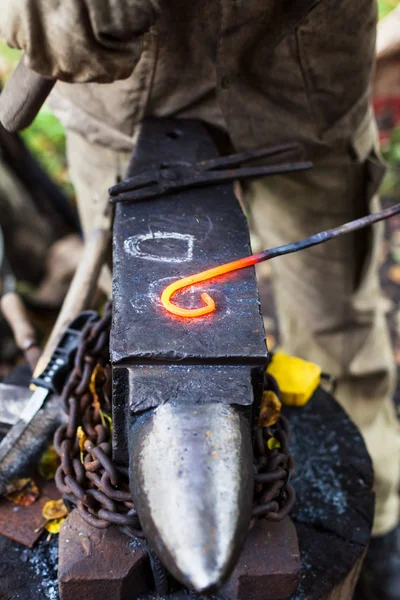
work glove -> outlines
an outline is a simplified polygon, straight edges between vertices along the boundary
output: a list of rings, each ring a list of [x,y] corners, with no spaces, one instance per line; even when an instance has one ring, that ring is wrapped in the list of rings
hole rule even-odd
[[[156,19],[158,11],[158,0],[0,0],[0,33],[11,47],[25,50],[25,65],[44,76],[69,82],[91,82],[108,83],[129,77],[140,58],[144,34],[147,33]]]

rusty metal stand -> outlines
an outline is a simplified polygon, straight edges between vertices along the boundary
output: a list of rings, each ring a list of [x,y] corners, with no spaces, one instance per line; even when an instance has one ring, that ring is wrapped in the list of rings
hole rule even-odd
[[[59,555],[59,577],[60,595],[62,600],[74,600],[79,597],[89,600],[133,600],[142,596],[146,597],[153,592],[153,584],[149,556],[143,548],[136,545],[116,527],[103,530],[95,529],[83,521],[75,510],[68,518],[60,534]],[[280,523],[273,523],[265,520],[257,521],[247,537],[246,543],[238,563],[229,580],[215,597],[233,600],[279,600],[289,597],[297,588],[300,577],[300,557],[295,527],[290,519],[286,519]]]
[[[59,544],[59,569],[58,573],[60,597],[64,600],[81,598],[87,600],[132,600],[153,589],[153,583],[148,553],[124,534],[116,527],[100,530],[89,525],[81,518],[77,511],[72,511],[62,529]]]

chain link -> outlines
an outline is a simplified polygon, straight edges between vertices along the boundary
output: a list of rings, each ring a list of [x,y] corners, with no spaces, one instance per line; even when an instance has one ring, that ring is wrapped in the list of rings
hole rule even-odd
[[[108,303],[103,317],[85,327],[75,360],[74,367],[64,387],[61,397],[62,406],[67,416],[67,423],[59,427],[54,436],[54,447],[61,461],[55,477],[56,485],[68,504],[76,507],[83,519],[92,526],[102,529],[107,528],[114,524],[122,527],[126,533],[138,538],[145,538],[130,494],[128,469],[113,463],[111,441],[111,367],[109,353],[109,339],[111,323],[111,303]],[[281,416],[273,427],[257,427],[255,432],[254,455],[255,490],[253,512],[253,518],[264,517],[271,521],[280,521],[290,512],[295,502],[295,492],[289,482],[294,473],[294,462],[289,449],[290,437],[289,426],[285,417]],[[274,391],[280,399],[280,392],[276,382],[269,374],[265,375],[265,389]],[[279,448],[270,449],[267,442],[274,437]]]
[[[61,397],[62,406],[67,415],[67,424],[59,427],[54,436],[54,447],[60,458],[61,462],[55,477],[57,487],[69,504],[75,506],[84,520],[91,525],[99,529],[107,528],[114,524],[128,528],[135,537],[144,537],[139,522],[129,490],[128,470],[113,463],[111,441],[111,368],[109,356],[109,338],[111,322],[111,302],[106,307],[103,317],[85,327],[75,360],[74,367],[64,387]]]
[[[255,489],[253,511],[253,518],[263,517],[270,521],[280,521],[288,515],[294,506],[296,498],[294,489],[290,482],[295,473],[295,466],[294,459],[290,452],[290,427],[287,419],[281,414],[274,425],[270,427],[256,426],[254,441],[254,474]],[[264,391],[273,391],[281,401],[281,393],[278,385],[274,377],[266,372],[264,379]],[[270,439],[278,442],[269,447]]]

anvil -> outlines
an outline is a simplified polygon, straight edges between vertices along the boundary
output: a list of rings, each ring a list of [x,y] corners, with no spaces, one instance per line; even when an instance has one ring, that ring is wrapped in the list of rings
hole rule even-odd
[[[173,281],[251,253],[247,222],[230,182],[201,189],[186,189],[158,198],[132,203],[117,204],[115,213],[113,259],[113,320],[111,334],[111,357],[113,368],[113,459],[122,465],[129,466],[131,490],[141,525],[152,547],[172,575],[186,586],[200,592],[216,588],[226,580],[240,555],[251,519],[253,484],[252,424],[262,393],[264,372],[268,357],[255,273],[253,267],[194,287],[180,293],[178,302],[183,306],[192,307],[201,304],[200,293],[206,291],[215,298],[217,309],[213,314],[193,320],[171,315],[162,306],[160,298],[163,289]],[[129,170],[130,177],[159,168],[165,163],[196,162],[219,156],[207,127],[198,122],[148,119],[143,122]]]

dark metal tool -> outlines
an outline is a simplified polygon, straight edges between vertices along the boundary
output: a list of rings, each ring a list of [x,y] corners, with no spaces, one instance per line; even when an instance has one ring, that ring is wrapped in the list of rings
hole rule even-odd
[[[11,427],[16,424],[22,412],[25,408],[32,394],[32,392],[27,388],[21,386],[4,384],[0,383],[0,435],[4,436]]]
[[[38,455],[54,432],[64,419],[58,397],[53,394],[48,395],[46,388],[40,380],[38,391],[32,402],[23,414],[23,419],[11,429],[3,441],[4,445],[0,451],[2,456],[0,463],[0,496],[9,481],[27,469],[29,465]],[[45,370],[55,355],[66,330],[73,320],[84,310],[91,305],[94,290],[109,247],[110,235],[109,220],[105,217],[103,226],[93,230],[86,242],[80,264],[76,272],[54,327],[35,369],[34,378],[58,377],[58,369]],[[51,381],[44,382],[49,385]]]
[[[312,165],[311,161],[289,162],[264,166],[253,166],[247,167],[239,166],[249,162],[273,157],[288,153],[299,152],[302,148],[296,143],[289,143],[281,145],[238,153],[223,157],[214,158],[193,163],[185,161],[173,161],[161,163],[160,168],[142,172],[114,186],[110,190],[111,201],[115,203],[128,202],[135,202],[190,188],[211,185],[228,182],[238,179],[252,178],[299,171],[310,169]]]
[[[83,313],[72,322],[63,335],[50,360],[42,373],[32,380],[32,384],[36,389],[25,406],[17,421],[8,432],[0,444],[0,495],[4,492],[4,486],[9,480],[9,473],[6,467],[9,457],[26,430],[40,411],[49,395],[59,393],[71,368],[81,337],[82,332],[85,326],[97,317],[97,313],[90,311]]]

